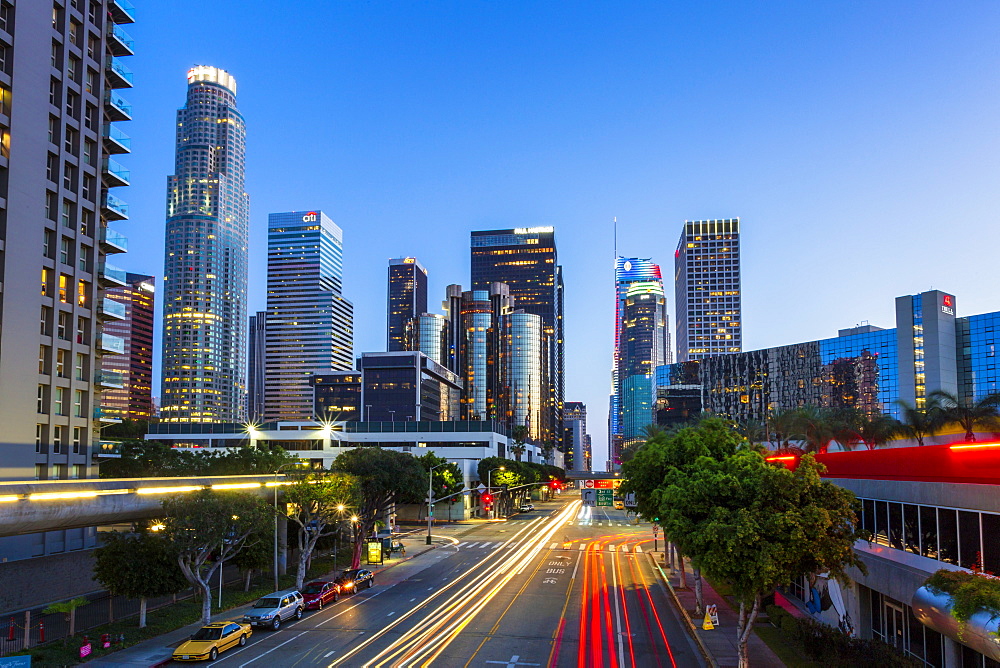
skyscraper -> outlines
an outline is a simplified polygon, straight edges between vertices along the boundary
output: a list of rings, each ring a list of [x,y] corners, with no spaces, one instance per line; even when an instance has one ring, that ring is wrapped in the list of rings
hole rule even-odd
[[[736,218],[704,221],[686,221],[675,254],[675,295],[677,335],[676,339],[677,361],[681,362],[742,351],[742,341],[740,251],[740,220]]]
[[[268,223],[268,259],[264,420],[285,420],[308,419],[314,415],[313,389],[309,378],[315,373],[350,370],[353,362],[353,304],[343,297],[343,232],[322,210],[270,213]]]
[[[266,311],[259,311],[249,317],[248,330],[249,334],[248,343],[247,417],[250,422],[258,422],[263,419],[264,409],[264,397],[266,334]]]
[[[407,345],[405,349],[411,351],[419,351],[435,362],[450,369],[450,324],[448,318],[439,314],[423,313],[413,318],[407,323],[406,332]]]
[[[536,443],[562,442],[562,422],[557,430],[552,422],[554,412],[548,400],[551,380],[548,376],[551,368],[548,356],[550,347],[543,317],[517,308],[503,319],[502,342],[506,384],[509,389],[509,400],[510,422],[512,426],[526,426],[529,440]]]
[[[103,356],[98,382],[107,388],[101,396],[101,408],[106,415],[120,419],[149,420],[153,415],[152,392],[153,330],[154,321],[155,277],[147,275],[126,273],[126,286],[109,289],[101,308],[107,319],[104,328],[104,332],[121,338],[124,342],[124,354]]]
[[[228,72],[214,67],[202,66],[189,69],[186,105],[177,111],[175,173],[168,178],[168,207],[166,224],[161,418],[167,422],[234,422],[243,419],[247,357],[246,353],[249,203],[244,187],[245,122],[236,105],[236,81]]]
[[[563,423],[565,435],[564,440],[566,451],[566,470],[590,470],[589,434],[587,432],[587,408],[584,402],[571,402],[567,401],[564,406]]]
[[[545,437],[562,450],[562,428],[562,411],[564,390],[563,373],[564,346],[563,291],[562,269],[558,262],[553,227],[535,227],[471,232],[471,277],[474,290],[489,290],[491,282],[507,284],[515,308],[540,317],[547,348],[539,353],[545,355],[547,367],[545,374],[548,388],[541,400],[546,404],[538,409],[547,412]]]
[[[387,322],[387,350],[390,352],[407,350],[406,329],[412,319],[427,312],[427,271],[415,257],[389,259],[388,276]]]
[[[609,435],[611,460],[617,462],[624,438],[635,438],[643,426],[654,423],[653,406],[655,391],[652,375],[660,360],[672,361],[668,320],[660,267],[647,258],[633,258],[617,257],[615,267],[616,290],[615,341],[609,414]],[[644,307],[653,307],[647,318],[638,313]],[[638,298],[639,294],[658,295],[655,299]],[[625,429],[624,418],[627,413],[629,417],[629,430]],[[634,290],[633,299],[629,302],[629,293]],[[649,375],[648,379],[637,377]]]

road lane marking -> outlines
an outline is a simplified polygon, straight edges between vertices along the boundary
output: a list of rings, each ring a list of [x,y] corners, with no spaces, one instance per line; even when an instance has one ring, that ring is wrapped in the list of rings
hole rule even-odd
[[[329,651],[329,652],[325,654],[323,658],[327,658],[331,656],[336,652],[332,651]]]
[[[416,598],[412,598],[411,597],[410,602],[412,602],[416,601]]]
[[[638,553],[642,553],[642,550],[641,546],[637,545],[636,545],[634,549],[634,552]]]
[[[551,550],[555,550],[557,548],[558,544],[559,543],[554,542],[550,545],[549,549]]]
[[[586,550],[587,546],[586,544],[582,543],[580,543],[579,546],[579,551],[583,552],[584,551]]]
[[[243,668],[253,662],[274,651],[282,646],[292,642],[308,632],[309,631],[303,631],[303,632],[284,642],[248,661],[240,665],[240,668]]]
[[[608,551],[611,552],[615,552],[616,550],[616,546],[612,544],[609,544],[608,547]]]
[[[396,611],[392,611],[387,614],[388,617],[390,617],[396,614]]]
[[[470,548],[474,547],[477,545],[478,541],[474,542],[468,542],[464,544],[465,547]]]

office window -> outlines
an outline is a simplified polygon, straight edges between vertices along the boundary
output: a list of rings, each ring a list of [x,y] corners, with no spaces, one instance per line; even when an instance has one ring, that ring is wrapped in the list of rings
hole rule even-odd
[[[50,296],[51,292],[49,286],[50,276],[50,272],[48,269],[43,267],[41,270],[41,296]]]
[[[60,245],[60,262],[63,264],[72,264],[72,247],[73,241],[66,237],[62,237]],[[46,233],[50,232],[48,229]]]
[[[76,353],[75,370],[75,374],[76,380],[82,381],[86,379],[85,371],[86,369],[84,353]]]
[[[44,399],[45,397],[45,386],[40,384],[39,384],[37,388],[37,398],[36,407],[37,413],[42,414],[47,413]]]
[[[55,396],[54,406],[56,415],[65,415],[65,388],[59,387],[54,388]]]
[[[45,425],[38,423],[40,424],[36,424],[35,447],[35,452],[39,454],[42,450],[42,446],[44,429]]]
[[[41,375],[47,373],[49,351],[49,347],[42,344],[39,348],[38,371]]]
[[[55,464],[53,467],[54,479],[60,479],[58,480],[68,479],[68,466],[65,464]]]
[[[77,291],[77,302],[79,306],[87,306],[88,298],[89,285],[86,281],[78,280]]]
[[[75,454],[79,454],[81,452],[81,448],[83,441],[83,428],[78,426],[73,428],[72,447],[72,452]]]
[[[72,221],[73,217],[74,209],[73,203],[68,200],[63,200],[61,211],[61,222],[64,227],[72,227],[73,223]]]
[[[84,141],[83,163],[87,165],[95,165],[96,147],[96,143],[90,139]]]
[[[79,262],[79,269],[89,273],[91,270],[91,261],[92,247],[84,245],[80,247]]]
[[[76,342],[82,344],[89,345],[88,333],[89,331],[89,323],[87,318],[81,316],[77,318]]]
[[[979,513],[967,511],[958,511],[959,547],[960,566],[967,568],[981,568],[983,559],[980,537]]]
[[[42,306],[40,312],[40,335],[45,336],[50,336],[51,332],[50,330],[51,308],[47,306]]]
[[[85,466],[77,464],[71,466],[71,479],[81,479],[85,478]]]
[[[938,524],[939,560],[954,564],[958,564],[958,531],[956,511],[952,509],[937,508]]]
[[[56,355],[56,376],[64,378],[68,377],[68,359],[69,351],[62,349],[58,349]]]
[[[932,507],[920,506],[921,552],[922,556],[938,559],[938,537],[936,509]]]
[[[65,427],[59,425],[53,426],[53,439],[52,443],[53,447],[53,453],[58,454],[62,453],[63,439],[64,431]]]
[[[62,340],[70,340],[69,326],[70,324],[70,314],[67,312],[60,311],[58,315],[57,337]]]
[[[58,295],[59,301],[63,303],[68,303],[68,286],[71,279],[68,275],[64,274],[59,274]]]
[[[58,177],[58,160],[56,155],[50,153],[47,157],[46,168],[46,176],[49,181],[55,183]]]
[[[888,503],[875,500],[875,531],[874,542],[881,545],[889,545],[888,534]]]
[[[47,479],[47,469],[45,464],[35,464],[35,480],[43,480]]]
[[[85,417],[85,395],[83,390],[74,390],[74,417]]]
[[[889,519],[889,542],[891,547],[898,549],[903,549],[903,531],[902,508],[901,504],[897,503],[888,503]]]

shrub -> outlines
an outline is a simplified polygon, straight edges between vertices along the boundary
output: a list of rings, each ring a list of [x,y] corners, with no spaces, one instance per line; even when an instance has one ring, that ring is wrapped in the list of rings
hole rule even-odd
[[[864,665],[877,666],[881,668],[917,668],[924,665],[880,640],[852,638],[843,634],[840,630],[812,619],[799,619],[795,620],[801,642],[808,657],[820,663],[826,668],[853,668]]]
[[[779,626],[784,633],[793,638],[798,638],[800,634],[799,621],[794,617],[785,611],[781,611],[784,613],[780,618]]]
[[[925,582],[925,586],[936,594],[946,594],[952,597],[951,615],[960,622],[960,629],[977,610],[984,609],[996,615],[1000,615],[1000,579],[989,575],[941,569],[937,571]]]

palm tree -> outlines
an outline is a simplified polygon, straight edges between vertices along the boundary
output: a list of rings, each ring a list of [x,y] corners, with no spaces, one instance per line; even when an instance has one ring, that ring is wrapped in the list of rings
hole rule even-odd
[[[527,439],[529,434],[528,427],[523,425],[517,425],[512,428],[511,433],[511,437],[515,443],[510,448],[511,452],[514,453],[517,461],[521,461],[521,457],[526,450],[525,442]]]
[[[846,450],[853,450],[854,446],[863,440],[861,429],[867,417],[860,409],[843,407],[834,409],[823,409],[820,414],[826,415],[833,438]]]
[[[797,409],[797,416],[798,430],[802,435],[805,442],[805,452],[825,453],[834,437],[834,431],[835,421],[829,411],[822,408],[810,405],[806,405]]]
[[[751,418],[735,424],[736,431],[752,445],[761,444],[765,442],[766,436],[765,422]]]
[[[798,425],[798,409],[785,409],[772,414],[768,421],[770,431],[778,445],[778,451],[783,452],[790,452],[800,449],[791,447],[791,440],[799,438]]]
[[[940,428],[940,409],[934,397],[929,397],[926,408],[920,409],[903,400],[898,400],[894,402],[901,407],[903,420],[899,428],[899,434],[916,440],[919,447],[923,446],[925,437],[934,435]]]
[[[886,443],[902,433],[903,427],[899,421],[884,413],[881,413],[875,417],[865,416],[859,426],[859,435],[861,440],[870,451]]]
[[[1000,430],[1000,412],[998,408],[1000,404],[1000,393],[990,394],[977,401],[965,396],[959,397],[952,393],[942,390],[936,390],[928,395],[928,400],[935,400],[939,405],[939,411],[940,419],[943,424],[957,424],[965,430],[965,441],[970,442],[976,442],[974,431],[976,427],[983,427],[991,431]]]

